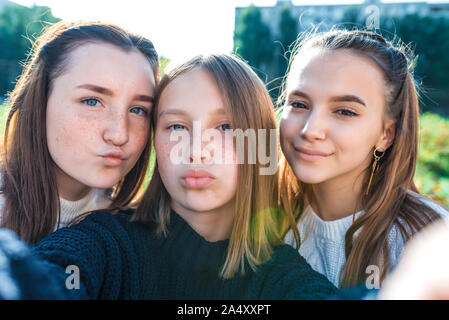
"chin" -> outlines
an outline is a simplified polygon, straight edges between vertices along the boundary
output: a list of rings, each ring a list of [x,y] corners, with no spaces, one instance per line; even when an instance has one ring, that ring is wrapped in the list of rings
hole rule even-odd
[[[189,203],[186,203],[184,206],[190,210],[201,213],[202,212],[208,212],[216,209],[222,206],[222,204],[220,203],[215,202],[213,203],[205,202],[204,199],[200,199],[196,201],[189,201]]]
[[[91,179],[90,183],[89,184],[85,184],[92,188],[103,189],[108,189],[114,187],[120,180],[119,178],[111,179],[111,177],[106,178],[102,177],[98,177],[97,179]]]
[[[325,181],[325,178],[324,178],[317,173],[315,174],[309,169],[302,169],[300,170],[295,170],[294,172],[297,179],[303,183],[310,184],[316,184]]]

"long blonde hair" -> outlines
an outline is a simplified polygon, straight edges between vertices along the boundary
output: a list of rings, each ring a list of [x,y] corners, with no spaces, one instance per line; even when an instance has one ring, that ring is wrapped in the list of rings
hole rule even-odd
[[[345,235],[345,253],[346,261],[340,282],[340,286],[349,286],[363,283],[367,266],[376,265],[381,267],[381,282],[385,277],[390,264],[390,253],[388,245],[388,236],[392,227],[396,225],[405,242],[415,233],[431,222],[440,218],[439,214],[423,203],[413,180],[417,159],[419,116],[418,96],[412,73],[414,60],[406,57],[410,54],[406,47],[396,47],[377,34],[363,31],[334,30],[327,32],[309,35],[299,40],[292,59],[300,59],[302,53],[311,48],[320,48],[328,50],[348,49],[357,54],[371,59],[383,73],[386,84],[385,98],[386,104],[386,116],[396,119],[396,132],[393,144],[386,151],[380,162],[372,181],[369,194],[362,193],[359,203],[365,214],[356,219]],[[313,201],[313,187],[297,179],[284,157],[281,161],[281,185],[280,189],[282,202],[287,211],[295,214],[297,221],[307,204]],[[372,164],[365,170],[363,189],[367,189]],[[279,101],[285,96],[285,83],[284,94]]]
[[[259,169],[264,166],[258,161],[254,164],[239,164],[237,188],[235,199],[235,212],[226,260],[221,271],[221,277],[226,278],[232,278],[237,272],[244,273],[246,263],[254,270],[258,265],[270,259],[272,252],[272,245],[282,242],[281,230],[279,225],[282,214],[277,208],[277,202],[278,172],[272,175],[259,175]],[[161,94],[170,82],[180,75],[195,69],[201,69],[207,71],[213,78],[220,92],[228,112],[232,128],[245,130],[250,128],[255,130],[262,129],[268,130],[277,128],[271,99],[262,82],[247,64],[232,56],[223,54],[217,55],[198,56],[179,66],[163,77],[156,91],[155,106],[152,111],[152,126],[156,131],[158,105]],[[166,235],[169,222],[170,210],[170,197],[161,180],[157,163],[156,163],[151,181],[141,203],[132,220],[153,224],[160,236]],[[249,146],[245,143],[245,155]],[[267,139],[267,148],[271,142]],[[289,228],[284,226],[285,230]]]

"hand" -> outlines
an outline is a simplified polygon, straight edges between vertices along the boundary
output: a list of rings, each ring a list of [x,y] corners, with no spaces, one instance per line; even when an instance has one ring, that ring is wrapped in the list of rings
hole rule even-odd
[[[449,299],[449,223],[446,219],[432,224],[420,231],[406,246],[397,266],[392,273],[384,282],[378,297],[380,299],[417,299],[421,300],[440,299]]]

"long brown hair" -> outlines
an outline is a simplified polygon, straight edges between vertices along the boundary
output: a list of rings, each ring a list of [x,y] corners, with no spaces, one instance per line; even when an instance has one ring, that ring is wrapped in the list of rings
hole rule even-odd
[[[278,171],[272,175],[259,175],[259,169],[264,166],[257,160],[255,164],[239,164],[234,218],[226,260],[220,275],[225,278],[230,278],[238,272],[244,273],[246,263],[254,270],[259,264],[268,260],[272,253],[272,244],[283,242],[279,224],[281,213],[277,208],[277,195]],[[232,128],[244,130],[249,129],[263,129],[267,130],[276,129],[276,121],[274,115],[272,101],[262,82],[247,64],[230,55],[208,55],[196,57],[177,67],[162,78],[156,91],[155,106],[152,111],[153,131],[157,126],[157,113],[159,100],[162,93],[169,84],[180,75],[195,69],[203,69],[211,75],[220,91],[229,116]],[[170,214],[170,197],[162,182],[156,162],[150,184],[134,216],[134,220],[155,225],[158,234],[162,236],[166,235]],[[270,144],[270,137],[266,142],[267,149]],[[245,155],[249,146],[245,143]],[[278,148],[277,137],[275,142]]]
[[[397,226],[405,242],[414,234],[431,222],[440,218],[439,214],[422,202],[422,198],[413,181],[417,159],[419,119],[419,107],[417,91],[413,76],[414,59],[408,47],[403,45],[393,45],[378,34],[356,30],[333,30],[319,34],[309,34],[299,39],[295,47],[290,67],[294,59],[300,59],[302,54],[310,48],[319,48],[329,50],[348,49],[357,54],[372,60],[383,74],[386,86],[385,93],[385,119],[389,117],[396,120],[396,132],[393,144],[388,148],[380,162],[372,181],[369,194],[362,193],[359,204],[365,213],[356,219],[345,235],[345,249],[346,263],[342,271],[340,282],[341,286],[349,286],[362,283],[365,279],[367,266],[376,265],[381,267],[381,282],[385,277],[390,264],[390,256],[388,237],[392,227]],[[306,205],[313,200],[313,186],[303,183],[296,178],[285,158],[281,162],[281,198],[287,211],[295,212],[298,220]],[[363,189],[368,187],[372,164],[365,169]],[[285,82],[284,92],[279,101],[283,101],[285,94]]]
[[[9,98],[11,102],[11,108],[7,120],[4,138],[3,162],[1,172],[1,190],[5,200],[0,226],[12,229],[24,240],[30,243],[35,243],[53,231],[59,219],[60,204],[54,169],[54,165],[48,150],[46,132],[46,115],[47,101],[51,91],[53,80],[63,73],[67,67],[70,51],[88,42],[101,42],[111,44],[127,51],[136,49],[146,56],[153,69],[156,82],[158,78],[158,56],[151,41],[125,31],[114,25],[97,22],[59,22],[46,29],[33,45],[33,50],[15,87]],[[124,207],[130,204],[143,184],[148,165],[151,143],[149,141],[136,164],[131,170],[114,188],[111,195],[112,201],[110,208]]]

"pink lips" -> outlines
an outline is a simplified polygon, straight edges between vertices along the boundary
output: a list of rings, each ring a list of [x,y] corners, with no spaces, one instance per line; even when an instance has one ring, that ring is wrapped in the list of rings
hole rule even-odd
[[[101,155],[106,166],[112,166],[112,167],[121,165],[124,160],[126,160],[126,156],[124,152],[119,150],[113,150],[105,153]]]
[[[320,151],[306,148],[302,147],[294,147],[295,150],[297,154],[302,160],[309,161],[316,161],[321,160],[331,155]]]
[[[182,173],[181,178],[187,188],[194,189],[202,189],[208,187],[215,179],[215,177],[206,170],[202,169],[187,169]]]

